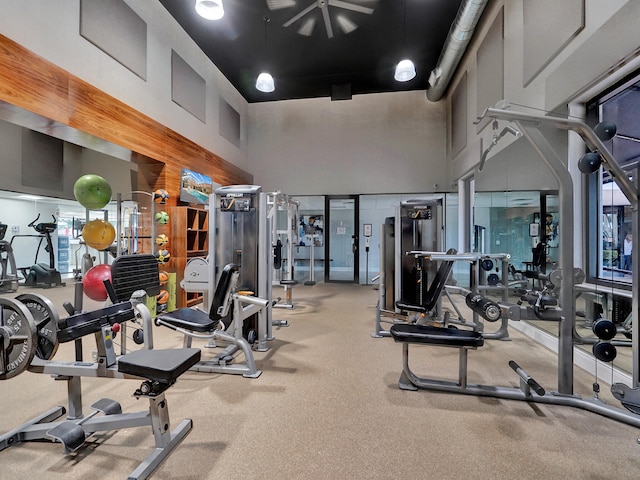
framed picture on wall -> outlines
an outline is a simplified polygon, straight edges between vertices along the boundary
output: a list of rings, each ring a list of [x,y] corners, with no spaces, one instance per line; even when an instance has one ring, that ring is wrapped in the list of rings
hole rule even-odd
[[[547,213],[545,217],[545,223],[544,221],[545,231],[545,243],[551,248],[557,248],[559,243],[558,218],[558,213]]]
[[[300,218],[299,230],[300,246],[311,246],[322,247],[324,244],[324,224],[322,215],[302,215]]]

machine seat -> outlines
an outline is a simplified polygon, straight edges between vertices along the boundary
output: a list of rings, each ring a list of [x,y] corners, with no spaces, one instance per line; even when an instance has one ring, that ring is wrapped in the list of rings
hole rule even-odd
[[[468,330],[461,330],[454,328],[442,328],[424,325],[404,324],[394,324],[390,329],[391,335],[396,342],[405,343],[427,344],[439,346],[475,348],[484,345],[484,338],[481,333]]]
[[[172,325],[177,328],[181,328],[192,331],[205,333],[214,330],[218,323],[218,322],[211,319],[208,313],[198,309],[188,308],[185,307],[168,313],[164,313],[157,318]]]
[[[120,357],[118,361],[118,371],[123,373],[145,378],[152,381],[167,384],[173,384],[177,379],[181,375],[198,362],[201,357],[201,353],[200,349],[192,348],[180,349],[142,350],[134,351]]]
[[[196,332],[210,332],[216,329],[221,319],[228,315],[231,304],[231,297],[236,287],[239,274],[237,265],[230,263],[225,266],[218,281],[209,313],[197,309],[187,308],[182,308],[172,312],[162,314],[156,317],[156,323],[162,323],[173,328],[180,328]]]

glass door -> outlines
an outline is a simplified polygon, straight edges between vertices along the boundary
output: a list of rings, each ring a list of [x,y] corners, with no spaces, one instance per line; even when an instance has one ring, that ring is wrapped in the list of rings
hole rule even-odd
[[[327,215],[325,238],[325,282],[359,282],[358,226],[359,222],[358,214],[359,210],[358,196],[326,196],[325,201],[325,211]]]

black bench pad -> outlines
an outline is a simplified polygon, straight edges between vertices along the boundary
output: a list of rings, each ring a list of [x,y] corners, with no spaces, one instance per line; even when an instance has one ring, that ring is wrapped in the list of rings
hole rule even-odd
[[[402,310],[409,311],[419,312],[422,313],[426,313],[427,311],[426,307],[421,305],[410,303],[404,300],[399,300],[397,301],[396,302],[396,307]]]
[[[157,381],[161,383],[173,383],[179,376],[185,372],[199,361],[201,357],[201,349],[191,348],[179,349],[138,350],[122,356],[118,359],[118,371],[123,373],[146,378],[152,381]]]
[[[135,312],[131,302],[127,301],[114,304],[97,310],[75,314],[66,318],[58,321],[58,329],[57,338],[60,343],[70,342],[83,336],[99,332],[103,326],[121,323],[135,319]]]
[[[217,325],[217,323],[211,319],[209,314],[201,310],[190,308],[182,308],[177,310],[164,314],[158,316],[157,318],[176,327],[198,332],[211,332]]]
[[[481,333],[468,330],[460,330],[453,328],[442,328],[423,325],[403,324],[395,324],[390,329],[390,333],[396,342],[409,343],[415,343],[456,347],[478,347],[484,345],[484,339]]]

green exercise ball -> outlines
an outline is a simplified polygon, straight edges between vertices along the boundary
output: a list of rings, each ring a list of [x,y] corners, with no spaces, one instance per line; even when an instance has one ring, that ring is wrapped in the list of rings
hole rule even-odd
[[[88,209],[94,210],[103,208],[111,201],[112,192],[111,188],[107,180],[100,176],[95,174],[86,174],[79,178],[74,185],[74,195],[77,201],[83,206]]]

